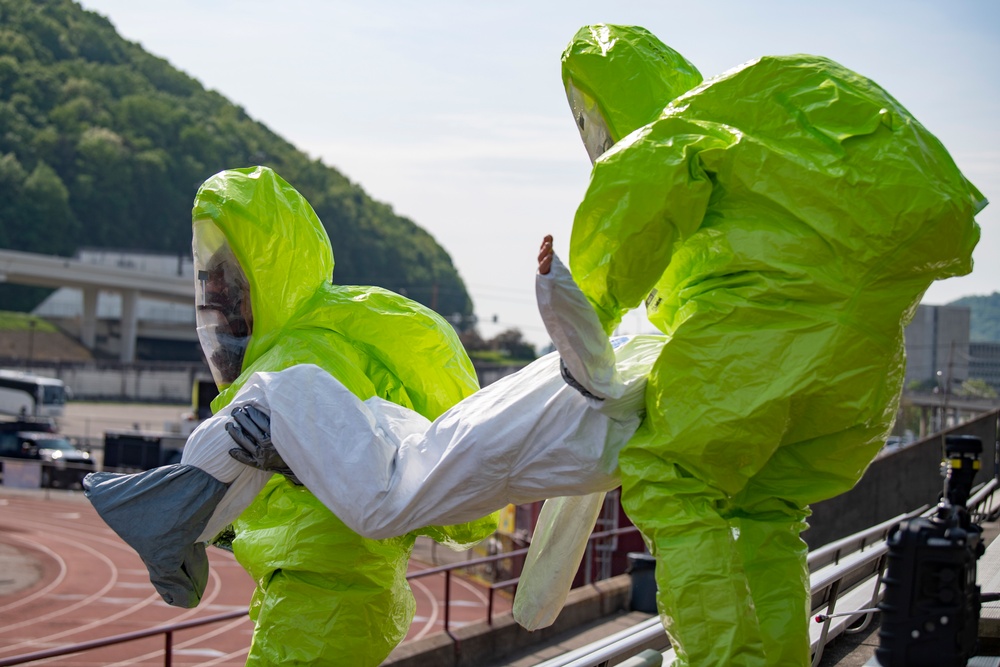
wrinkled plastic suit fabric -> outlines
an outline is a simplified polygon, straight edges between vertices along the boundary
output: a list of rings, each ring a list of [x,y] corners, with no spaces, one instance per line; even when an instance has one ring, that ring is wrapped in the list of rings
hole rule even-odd
[[[104,471],[88,474],[84,481],[85,494],[100,516],[121,538],[139,554],[149,573],[151,583],[166,603],[178,607],[193,608],[201,601],[209,576],[209,565],[204,542],[196,540],[209,520],[212,510],[225,494],[228,485],[195,466],[184,464],[172,464],[129,475]]]
[[[641,121],[598,160],[573,225],[570,262],[574,276],[610,332],[624,313],[646,301],[649,319],[670,337],[649,378],[646,421],[620,455],[625,510],[642,531],[657,562],[658,604],[682,665],[808,665],[806,545],[800,539],[810,504],[851,489],[884,442],[896,412],[905,366],[903,329],[931,281],[968,273],[979,232],[974,216],[987,202],[962,175],[941,143],[880,86],[824,57],[763,57],[724,73],[671,100],[652,122]],[[603,57],[576,58],[595,37],[594,29],[582,29],[564,54],[564,77],[584,79],[579,69],[598,68],[603,79],[627,80],[634,54],[616,61],[617,45],[627,52],[632,28],[610,26],[603,37]],[[618,85],[601,104],[623,109],[632,104],[627,87]]]
[[[193,221],[210,219],[219,227],[238,259],[250,285],[254,326],[239,379],[221,393],[212,406],[216,411],[230,402],[244,381],[255,371],[275,371],[302,363],[313,363],[327,370],[363,400],[377,395],[433,418],[478,387],[473,367],[451,327],[429,309],[388,291],[373,287],[339,286],[331,283],[334,263],[330,240],[308,201],[270,169],[259,167],[221,172],[205,182],[195,198]],[[386,540],[367,540],[348,529],[304,487],[296,487],[276,474],[235,524],[234,554],[258,584],[250,608],[256,626],[248,665],[320,664],[378,665],[405,635],[414,614],[414,599],[404,576],[417,532]],[[496,530],[497,514],[468,524],[417,531],[457,548],[470,546]]]
[[[580,90],[595,102],[615,142],[658,116],[667,102],[690,90],[702,82],[702,76],[696,67],[681,55],[641,27],[596,25],[582,28],[563,54],[562,74],[564,85],[571,85]],[[615,61],[613,67],[606,67],[611,58]]]
[[[516,590],[512,611],[515,621],[528,630],[532,631],[550,626],[561,612],[570,591],[606,496],[605,491],[585,495],[551,498],[545,501],[538,517]]]

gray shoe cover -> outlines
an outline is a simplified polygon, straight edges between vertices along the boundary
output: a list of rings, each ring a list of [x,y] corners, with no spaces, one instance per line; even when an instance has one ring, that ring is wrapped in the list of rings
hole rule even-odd
[[[229,486],[196,467],[185,464],[173,464],[134,474],[98,472],[87,475],[83,483],[85,494],[102,518],[141,558],[148,570],[151,582],[164,601],[173,606],[192,608],[199,603],[207,583],[209,567],[204,543],[195,543]]]

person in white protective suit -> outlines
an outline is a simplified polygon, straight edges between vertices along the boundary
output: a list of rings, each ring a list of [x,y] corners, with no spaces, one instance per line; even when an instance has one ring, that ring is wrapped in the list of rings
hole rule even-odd
[[[618,487],[617,452],[637,429],[643,414],[646,377],[666,338],[660,334],[608,338],[598,326],[596,316],[551,247],[551,237],[545,237],[535,291],[543,320],[558,350],[471,395],[432,422],[413,411],[374,397],[362,402],[324,370],[306,364],[277,372],[255,374],[241,391],[230,412],[203,424],[193,435],[182,462],[201,466],[220,480],[258,479],[260,470],[283,473],[305,486],[351,529],[374,540],[392,537],[425,525],[457,522],[513,504],[606,491]],[[222,500],[209,525],[225,525],[243,504]],[[236,443],[219,437],[220,419]]]
[[[546,237],[539,255],[536,295],[543,320],[558,350],[466,398],[432,422],[416,412],[376,397],[361,401],[331,374],[315,365],[300,364],[281,371],[254,373],[230,404],[202,424],[189,436],[179,468],[196,468],[216,481],[218,489],[197,501],[201,507],[188,510],[197,526],[182,535],[176,533],[176,521],[158,517],[154,506],[146,510],[141,531],[125,540],[139,553],[161,595],[177,594],[179,574],[169,564],[193,561],[183,555],[213,539],[246,508],[276,471],[305,486],[352,530],[372,540],[393,537],[427,525],[449,524],[479,517],[506,506],[554,497],[601,493],[619,486],[617,453],[642,423],[647,375],[667,338],[661,334],[607,338],[589,303],[552,250],[551,237]],[[141,498],[146,478],[176,474],[169,466],[131,475],[111,475],[104,483],[117,485],[116,497]],[[546,610],[561,606],[560,593],[546,596]],[[124,530],[111,511],[104,518]]]

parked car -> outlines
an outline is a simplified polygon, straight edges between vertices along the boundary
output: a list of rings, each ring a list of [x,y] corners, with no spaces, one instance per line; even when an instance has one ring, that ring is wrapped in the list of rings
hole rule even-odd
[[[61,434],[43,431],[20,431],[0,430],[0,458],[24,459],[41,461],[41,486],[47,488],[82,488],[82,481],[86,474],[95,471],[94,462],[90,452],[78,448]]]

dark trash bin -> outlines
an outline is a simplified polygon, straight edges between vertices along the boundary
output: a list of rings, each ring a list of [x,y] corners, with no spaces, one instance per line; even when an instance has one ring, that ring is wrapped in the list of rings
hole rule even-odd
[[[657,613],[656,600],[657,586],[655,578],[655,560],[653,556],[647,553],[634,552],[627,554],[628,572],[631,578],[630,603],[631,610],[647,613]]]

